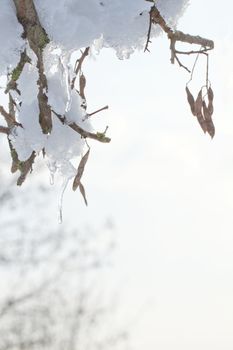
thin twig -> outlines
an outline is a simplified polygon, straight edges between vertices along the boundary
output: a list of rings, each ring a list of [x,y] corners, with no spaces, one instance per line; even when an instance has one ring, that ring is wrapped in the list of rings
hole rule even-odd
[[[26,63],[30,63],[31,61],[31,60],[26,53],[26,50],[24,50],[21,54],[19,63],[17,65],[13,70],[11,73],[11,78],[7,85],[6,89],[5,90],[5,94],[7,94],[12,88],[12,90],[16,90],[19,95],[20,95],[20,92],[17,87],[17,81],[19,78],[23,70]]]
[[[75,76],[72,81],[71,84],[71,89],[73,89],[75,84],[76,78],[79,72],[80,71],[81,71],[82,64],[84,60],[88,55],[89,53],[89,49],[91,48],[87,47],[82,54],[80,58],[76,61],[75,70]]]
[[[144,52],[148,51],[149,53],[148,45],[149,47],[149,43],[151,43],[150,37],[151,37],[152,20],[152,11],[153,7],[152,7],[149,13],[149,26],[147,35],[147,39],[145,47]]]
[[[105,106],[104,107],[97,110],[91,113],[87,113],[85,117],[84,116],[83,121],[100,112],[109,108],[107,105]]]
[[[207,52],[208,51],[212,49],[209,48],[207,49],[200,50],[186,51],[181,51],[176,49],[175,52],[178,54],[185,55],[200,54],[205,54],[206,56]]]
[[[184,65],[183,65],[176,54],[175,53],[175,57],[174,55],[176,61],[177,61],[180,67],[185,69],[188,73],[192,73],[191,72],[189,69],[190,68],[188,68]]]
[[[103,133],[99,132],[95,133],[91,133],[91,132],[85,130],[75,123],[70,123],[67,121],[65,116],[62,116],[57,113],[53,110],[52,111],[58,118],[62,123],[63,124],[68,126],[78,133],[79,134],[84,138],[88,138],[93,139],[100,142],[104,143],[108,143],[112,140],[110,138],[105,136],[105,132]]]

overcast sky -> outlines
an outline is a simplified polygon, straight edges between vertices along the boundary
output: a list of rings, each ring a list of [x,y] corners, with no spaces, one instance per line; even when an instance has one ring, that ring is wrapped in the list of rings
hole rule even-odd
[[[119,61],[111,51],[104,50],[97,58],[86,65],[86,74],[88,78],[88,98],[90,110],[109,104],[110,110],[97,117],[94,124],[103,130],[107,124],[113,142],[109,145],[93,145],[90,160],[87,166],[84,179],[89,199],[89,209],[84,208],[78,194],[66,194],[64,206],[64,217],[69,220],[70,215],[75,215],[78,224],[88,222],[94,226],[108,218],[115,222],[119,251],[117,272],[121,283],[121,303],[124,308],[121,317],[132,332],[133,349],[182,350],[190,349],[209,350],[228,350],[233,348],[233,232],[232,214],[233,210],[233,74],[232,70],[233,54],[232,44],[233,36],[232,20],[233,6],[231,1],[193,0],[177,27],[185,32],[200,35],[215,40],[216,48],[210,57],[210,78],[215,95],[215,107],[214,120],[216,128],[216,136],[213,141],[203,133],[189,109],[184,90],[188,75],[178,67],[170,65],[169,44],[165,36],[154,40],[150,54],[140,53],[125,61]],[[204,81],[205,60],[200,60],[196,72],[195,79]],[[194,81],[193,89],[198,88]],[[72,209],[67,205],[72,202]]]

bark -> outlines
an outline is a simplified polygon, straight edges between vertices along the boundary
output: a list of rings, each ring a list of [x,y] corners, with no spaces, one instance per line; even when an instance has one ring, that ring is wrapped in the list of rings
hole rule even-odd
[[[13,0],[16,8],[16,12],[18,20],[23,27],[24,31],[23,36],[28,42],[31,49],[33,50],[37,57],[37,66],[39,75],[38,84],[39,89],[38,96],[39,109],[40,111],[39,116],[39,120],[43,133],[47,134],[51,131],[52,127],[51,109],[48,103],[48,99],[46,93],[48,89],[47,81],[46,77],[44,73],[43,52],[44,47],[48,44],[49,40],[48,36],[46,32],[42,26],[39,19],[33,0]]]

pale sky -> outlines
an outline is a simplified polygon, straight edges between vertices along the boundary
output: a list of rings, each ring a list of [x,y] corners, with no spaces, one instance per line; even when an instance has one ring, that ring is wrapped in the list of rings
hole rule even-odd
[[[204,134],[191,114],[187,103],[184,89],[189,76],[178,67],[170,65],[169,44],[165,36],[156,39],[151,47],[151,54],[137,53],[129,61],[118,61],[111,51],[104,50],[97,58],[86,65],[86,74],[88,78],[88,92],[89,110],[109,104],[110,110],[95,118],[94,125],[103,131],[107,124],[113,142],[109,145],[92,144],[92,153],[84,178],[89,200],[88,210],[82,204],[82,200],[78,194],[66,194],[64,205],[64,217],[68,220],[75,216],[78,225],[83,224],[97,225],[109,217],[115,224],[119,248],[116,285],[121,283],[119,297],[122,311],[121,318],[131,332],[133,349],[180,350],[194,349],[205,350],[229,350],[233,348],[233,134],[233,74],[232,70],[233,54],[232,42],[233,38],[232,18],[233,6],[231,1],[193,0],[177,27],[190,34],[197,34],[215,40],[216,47],[210,58],[210,78],[215,95],[215,109],[214,118],[216,133],[214,140]],[[196,69],[196,79],[204,79],[203,60]]]

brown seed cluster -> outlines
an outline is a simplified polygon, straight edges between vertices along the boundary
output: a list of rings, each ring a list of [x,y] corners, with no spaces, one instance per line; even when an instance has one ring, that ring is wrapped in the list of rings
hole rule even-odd
[[[207,94],[203,96],[203,88],[201,88],[197,96],[196,101],[194,98],[188,87],[186,85],[186,90],[187,98],[192,114],[196,117],[204,133],[206,133],[206,132],[213,138],[215,134],[215,127],[212,119],[213,111],[214,111],[213,104],[214,94],[212,89],[210,85],[207,89]],[[208,102],[207,104],[205,99],[207,97]]]

